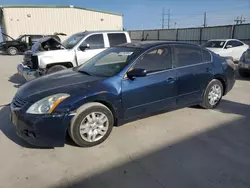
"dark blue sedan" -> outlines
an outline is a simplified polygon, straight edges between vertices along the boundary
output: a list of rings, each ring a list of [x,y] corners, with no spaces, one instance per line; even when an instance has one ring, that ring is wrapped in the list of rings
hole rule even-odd
[[[199,104],[203,107],[209,109],[215,108],[219,103],[223,95],[226,95],[232,88],[235,82],[235,72],[232,61],[219,56],[199,46],[190,44],[171,42],[134,42],[136,43],[125,44],[107,49],[88,61],[87,63],[81,66],[38,78],[23,85],[16,94],[11,104],[11,120],[16,127],[17,132],[20,137],[32,144],[38,146],[50,147],[63,146],[67,132],[75,143],[80,146],[90,147],[101,143],[108,137],[114,125],[120,125],[125,120],[136,117],[142,116],[166,109],[175,109]]]

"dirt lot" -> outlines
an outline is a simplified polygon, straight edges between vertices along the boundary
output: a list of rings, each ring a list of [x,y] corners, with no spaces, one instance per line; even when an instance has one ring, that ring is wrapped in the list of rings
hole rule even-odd
[[[73,145],[69,140],[64,148],[44,149],[34,148],[22,141],[16,136],[14,127],[9,120],[9,107],[0,107],[0,188],[19,187],[31,188],[46,187],[87,187],[121,188],[125,187],[132,188],[184,187],[188,188],[203,187],[233,188],[250,187],[250,80],[238,79],[234,88],[223,100],[216,110],[205,110],[197,108],[187,108],[166,113],[129,123],[119,128],[114,128],[109,139],[104,143],[94,148],[80,148]],[[0,72],[0,105],[9,103],[20,85],[25,82],[16,74],[16,64],[21,61],[22,56],[12,57],[1,55],[0,60],[1,67]]]

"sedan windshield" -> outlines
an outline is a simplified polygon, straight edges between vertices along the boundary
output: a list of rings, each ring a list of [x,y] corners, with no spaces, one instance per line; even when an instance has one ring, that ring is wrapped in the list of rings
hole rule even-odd
[[[81,34],[75,34],[66,39],[63,43],[62,43],[65,48],[68,49],[72,49],[79,41],[80,43],[80,40],[86,35],[83,33],[79,33]]]
[[[97,55],[91,59],[86,63],[78,68],[77,70],[80,72],[90,75],[105,77],[109,77],[113,76],[117,74],[129,63],[132,58],[136,57],[141,50],[138,48],[117,47],[116,47],[114,47],[106,50]]]
[[[223,47],[225,43],[225,41],[209,41],[205,43],[204,46],[204,47],[209,48],[223,48]]]

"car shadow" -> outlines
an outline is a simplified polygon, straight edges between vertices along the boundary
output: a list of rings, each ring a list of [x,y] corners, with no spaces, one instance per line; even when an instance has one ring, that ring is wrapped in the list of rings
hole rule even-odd
[[[26,142],[20,138],[19,137],[16,133],[16,131],[15,126],[11,123],[10,118],[10,109],[8,105],[4,107],[0,110],[0,131],[9,139],[18,145],[22,147],[28,148],[31,149],[52,149],[50,148],[42,148],[33,146]]]
[[[215,110],[223,113],[236,114],[241,115],[246,117],[250,117],[250,105],[240,103],[232,101],[226,100],[227,99],[222,99],[221,103],[215,108]]]
[[[0,120],[1,124],[0,125],[0,129],[6,137],[13,141],[14,142],[18,145],[28,148],[39,148],[31,145],[21,139],[17,136],[16,131],[14,126],[10,121],[10,109],[8,105],[3,107],[0,111]],[[224,113],[236,114],[241,115],[250,119],[250,105],[240,103],[223,99],[219,105],[214,110],[219,112]],[[171,110],[164,110],[151,114],[149,114],[142,116],[125,120],[116,126],[126,125],[125,124],[142,119],[155,115],[158,115],[166,113],[170,111],[173,111],[178,109],[173,109]],[[78,147],[72,140],[68,134],[67,132],[66,137],[66,139],[65,144],[76,147]],[[197,106],[197,107],[194,108],[199,108],[202,110],[206,110]],[[47,148],[40,148],[42,149],[49,149]]]
[[[5,56],[10,56],[8,53],[0,51],[0,55]]]
[[[14,87],[18,88],[25,83],[26,83],[26,81],[22,76],[17,73],[13,74],[15,75],[10,76],[8,81],[14,84]]]
[[[167,142],[158,147],[151,150],[137,153],[135,147],[132,151],[136,154],[126,154],[126,160],[113,164],[108,167],[98,170],[90,174],[78,174],[77,178],[73,177],[50,186],[52,188],[83,188],[101,187],[104,188],[149,188],[153,187],[155,188],[176,187],[195,188],[208,187],[225,188],[234,187],[249,188],[250,184],[250,178],[248,174],[250,174],[250,163],[249,159],[250,155],[250,135],[249,114],[248,117],[243,117],[226,122],[217,124],[210,129],[206,129],[201,132],[198,131],[188,136],[183,139],[179,139],[171,143]],[[228,108],[233,109],[235,103],[227,103],[227,105],[222,105],[223,108]],[[238,104],[236,110],[244,110],[246,106]]]
[[[246,81],[250,81],[250,74],[248,75],[247,75],[243,77],[239,75],[237,75],[236,80]]]

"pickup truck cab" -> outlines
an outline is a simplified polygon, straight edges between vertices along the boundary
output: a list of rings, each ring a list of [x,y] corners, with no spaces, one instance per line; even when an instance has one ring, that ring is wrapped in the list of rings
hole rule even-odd
[[[83,64],[93,57],[107,48],[115,46],[120,44],[127,43],[131,42],[129,35],[126,31],[87,31],[83,32],[77,33],[68,38],[62,43],[49,37],[42,39],[33,45],[31,51],[25,53],[24,59],[23,63],[18,65],[17,69],[19,73],[27,80],[31,80],[35,78],[43,75],[52,73],[69,68],[75,67]]]

